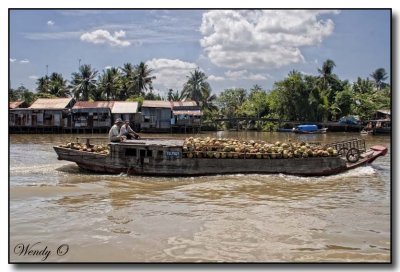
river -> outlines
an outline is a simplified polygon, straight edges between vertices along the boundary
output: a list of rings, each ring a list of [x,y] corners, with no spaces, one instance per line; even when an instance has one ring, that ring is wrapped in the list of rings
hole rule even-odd
[[[284,133],[254,132],[213,132],[201,136],[228,137],[247,139],[260,139],[272,142],[296,138],[300,140],[325,143],[363,136],[367,145],[382,144],[389,148],[389,153],[384,157],[380,157],[371,165],[329,177],[300,177],[284,175],[225,175],[189,178],[162,178],[116,175],[100,175],[81,172],[73,162],[58,161],[52,146],[69,141],[77,135],[10,135],[10,261],[15,262],[152,262],[389,262],[391,253],[390,236],[390,184],[391,180],[390,137],[341,133],[330,133],[323,135],[296,135]],[[185,137],[185,135],[172,135],[176,137]]]

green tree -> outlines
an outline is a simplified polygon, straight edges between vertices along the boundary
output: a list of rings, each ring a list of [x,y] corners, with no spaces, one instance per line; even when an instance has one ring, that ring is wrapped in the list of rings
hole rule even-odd
[[[206,75],[198,69],[195,69],[192,73],[191,71],[189,76],[187,76],[188,80],[187,81],[184,85],[183,88],[183,92],[186,98],[188,98],[194,101],[199,105],[199,104],[203,99],[203,95],[207,92],[211,93],[211,88],[208,82],[206,81],[207,79]]]
[[[290,72],[288,76],[283,80],[275,83],[275,87],[279,92],[279,103],[278,101],[279,109],[280,114],[281,112],[282,117],[288,120],[299,121],[303,121],[307,120],[308,115],[309,105],[308,99],[310,90],[307,89],[303,76],[300,72],[294,70]]]
[[[47,75],[42,77],[41,77],[36,80],[36,86],[37,84],[36,91],[39,93],[50,93],[49,88],[50,83],[50,79]]]
[[[205,111],[211,112],[218,111],[218,107],[215,105],[217,97],[215,94],[211,94],[211,90],[209,89],[205,89],[202,94],[202,100],[201,102],[202,110]]]
[[[153,85],[152,87],[153,80],[157,78],[156,77],[151,75],[153,71],[153,69],[149,68],[148,65],[143,62],[140,62],[139,64],[135,66],[134,78],[134,82],[135,94],[143,94],[147,91],[152,91],[153,89]]]
[[[87,101],[92,92],[96,90],[96,81],[97,83],[96,77],[98,72],[94,69],[92,69],[90,65],[85,64],[79,67],[79,72],[76,72],[72,73],[71,88],[71,90],[76,100],[80,100]]]
[[[241,105],[247,100],[247,92],[245,89],[241,88],[237,88],[233,89],[226,89],[222,92],[220,94],[217,99],[217,104],[219,108],[221,113],[223,116],[228,118],[237,117],[241,114],[240,109]]]
[[[125,100],[128,98],[126,93],[123,95],[120,94],[123,87],[122,78],[117,67],[111,67],[103,72],[98,81],[98,89],[100,90],[101,96],[105,98],[107,101],[112,100],[114,100],[118,98],[120,100]]]
[[[353,102],[353,94],[349,86],[348,86],[341,92],[337,93],[337,94],[335,98],[335,102],[333,105],[334,107],[338,109],[339,112],[341,117],[346,116],[351,114],[351,109]]]
[[[9,101],[24,101],[29,105],[33,103],[36,99],[36,95],[32,92],[22,85],[16,89],[12,89],[12,87],[9,91]]]
[[[373,90],[373,83],[369,78],[365,79],[358,77],[356,82],[354,82],[352,88],[354,93],[358,94],[367,93],[371,93]]]
[[[137,96],[140,94],[136,93],[137,86],[136,88],[135,73],[135,67],[130,63],[126,63],[120,68],[121,70],[121,85],[120,96],[123,97],[132,97]]]
[[[186,99],[185,94],[181,91],[180,93],[177,89],[174,93],[173,89],[169,89],[167,97],[168,102],[169,101],[182,101]]]
[[[163,100],[163,98],[159,95],[161,94],[154,94],[153,91],[150,90],[150,91],[145,94],[144,99],[147,100]]]
[[[67,82],[60,73],[53,72],[50,76],[49,81],[48,88],[48,92],[52,95],[53,95],[57,97],[68,97],[70,93],[69,94],[69,90],[67,86]]]
[[[388,78],[387,74],[384,68],[377,68],[371,75],[371,77],[374,79],[376,88],[379,90],[381,90],[385,85],[384,81]]]

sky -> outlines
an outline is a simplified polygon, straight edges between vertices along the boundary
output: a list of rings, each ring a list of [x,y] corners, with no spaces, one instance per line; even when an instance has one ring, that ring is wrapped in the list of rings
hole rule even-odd
[[[169,88],[180,91],[190,72],[197,68],[201,69],[206,75],[214,93],[219,93],[225,89],[239,87],[249,89],[257,83],[266,90],[271,90],[275,82],[283,79],[294,69],[306,74],[316,75],[325,60],[332,59],[336,65],[334,71],[340,78],[354,81],[359,77],[365,78],[378,68],[384,68],[388,74],[390,83],[390,27],[391,19],[389,10],[10,10],[9,49],[10,77],[11,87],[16,88],[22,85],[34,91],[37,78],[53,72],[61,73],[68,81],[72,73],[77,71],[80,64],[89,64],[100,73],[112,66],[119,67],[128,62],[136,64],[142,61],[152,68],[156,77],[153,84],[156,92],[165,95]]]

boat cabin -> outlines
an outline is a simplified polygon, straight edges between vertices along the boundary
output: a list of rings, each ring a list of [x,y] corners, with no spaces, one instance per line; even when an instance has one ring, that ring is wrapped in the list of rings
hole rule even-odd
[[[185,140],[175,140],[177,139],[165,140],[158,139],[156,140],[147,139],[145,140],[128,140],[121,143],[109,143],[111,159],[121,162],[131,164],[142,164],[140,165],[151,163],[155,161],[170,160],[176,160],[182,158],[182,147]]]

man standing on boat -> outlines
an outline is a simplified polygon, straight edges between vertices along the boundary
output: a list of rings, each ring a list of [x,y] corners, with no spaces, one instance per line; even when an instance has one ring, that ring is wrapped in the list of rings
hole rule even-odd
[[[122,119],[118,118],[117,118],[114,125],[111,128],[109,132],[109,141],[112,142],[119,142],[124,141],[126,137],[121,135],[120,132],[121,126],[122,128],[123,123]]]
[[[124,126],[123,124],[120,130],[120,135],[122,136],[126,136],[128,140],[129,139],[138,139],[141,137],[130,127],[129,122],[130,124],[129,120],[126,120]]]

